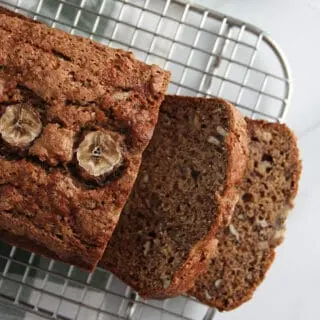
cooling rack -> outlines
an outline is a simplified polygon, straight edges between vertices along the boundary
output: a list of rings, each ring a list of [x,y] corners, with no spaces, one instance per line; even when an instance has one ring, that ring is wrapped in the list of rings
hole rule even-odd
[[[197,96],[219,96],[229,100],[239,108],[246,116],[280,122],[285,118],[291,94],[291,78],[285,58],[273,40],[264,32],[254,26],[239,20],[181,0],[67,0],[0,0],[0,4],[54,27],[101,42],[107,45],[133,51],[136,57],[149,63],[155,63],[171,71],[172,75],[169,93],[173,94]],[[69,265],[37,256],[17,248],[0,243],[0,319],[112,320],[116,319],[137,320],[209,320],[214,318],[214,310],[202,305],[195,300],[184,296],[163,301],[144,301],[131,289],[125,285],[111,274],[100,268],[90,274]]]

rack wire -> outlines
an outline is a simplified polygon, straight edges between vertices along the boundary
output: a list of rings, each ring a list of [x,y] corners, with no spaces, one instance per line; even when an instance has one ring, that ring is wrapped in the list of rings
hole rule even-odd
[[[0,4],[54,27],[101,42],[107,45],[133,51],[136,57],[149,63],[155,63],[171,71],[172,75],[169,93],[173,94],[210,97],[219,96],[229,100],[239,108],[246,116],[274,121],[282,122],[286,116],[291,96],[291,79],[286,60],[275,42],[264,32],[257,27],[236,19],[181,0],[35,0],[0,0]],[[208,320],[213,319],[215,310],[209,309],[193,299],[185,296],[163,301],[144,301],[131,289],[105,270],[98,268],[91,274],[57,261],[47,259],[0,242],[0,309],[1,319],[11,319],[112,320],[116,319],[137,320]]]

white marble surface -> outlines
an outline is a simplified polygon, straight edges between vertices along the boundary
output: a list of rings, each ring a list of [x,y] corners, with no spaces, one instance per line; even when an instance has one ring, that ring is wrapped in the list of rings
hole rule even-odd
[[[277,257],[265,281],[256,292],[254,299],[232,312],[218,314],[215,319],[222,320],[249,320],[258,319],[307,320],[320,319],[319,297],[320,279],[320,214],[319,210],[320,186],[320,171],[317,166],[320,162],[320,88],[319,83],[320,61],[320,0],[202,0],[197,0],[198,3],[252,23],[271,34],[285,53],[289,61],[294,79],[294,92],[289,112],[285,122],[297,133],[304,168],[300,186],[300,191],[296,200],[296,206],[289,219],[287,226],[287,238],[283,245],[279,248]]]

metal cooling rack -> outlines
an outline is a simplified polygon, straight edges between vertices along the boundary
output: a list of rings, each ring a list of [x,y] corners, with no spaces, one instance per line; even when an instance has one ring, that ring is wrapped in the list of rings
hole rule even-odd
[[[219,96],[227,99],[240,108],[246,116],[281,122],[286,115],[291,93],[291,80],[286,61],[280,50],[268,35],[254,26],[241,21],[180,0],[69,0],[0,0],[0,4],[65,31],[87,37],[111,46],[132,50],[138,58],[149,63],[155,63],[171,71],[172,77],[169,93],[174,94],[197,96]],[[214,311],[187,297],[182,297],[160,301],[144,301],[135,293],[111,274],[100,268],[90,274],[69,265],[46,259],[5,244],[0,243],[0,319],[11,319],[111,320],[117,319],[138,320],[209,320],[213,318]]]

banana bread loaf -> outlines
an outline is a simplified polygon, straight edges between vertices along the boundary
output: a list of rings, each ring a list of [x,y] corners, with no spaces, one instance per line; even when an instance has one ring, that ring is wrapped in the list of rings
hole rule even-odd
[[[221,311],[234,309],[251,298],[256,288],[263,280],[275,256],[275,249],[283,240],[287,215],[297,191],[299,178],[301,170],[301,165],[295,137],[289,129],[284,125],[251,120],[247,119],[250,142],[249,147],[250,154],[245,176],[241,189],[241,198],[235,209],[233,217],[229,226],[219,231],[217,235],[219,242],[217,255],[212,261],[207,272],[200,276],[190,294],[207,304],[216,307]]]
[[[192,286],[197,275],[205,270],[216,245],[215,233],[220,224],[227,220],[238,198],[235,187],[243,175],[247,158],[247,135],[246,124],[239,112],[224,100],[171,96],[167,96],[160,109],[159,120],[153,137],[143,156],[141,168],[132,193],[127,203],[101,263],[106,268],[135,289],[145,298],[161,298],[173,296],[183,293]]]
[[[91,270],[101,258],[137,175],[142,153],[151,138],[157,120],[159,107],[163,99],[169,80],[169,73],[156,66],[150,66],[136,60],[131,53],[106,47],[83,38],[69,35],[0,7],[0,223],[0,238],[14,245]]]

